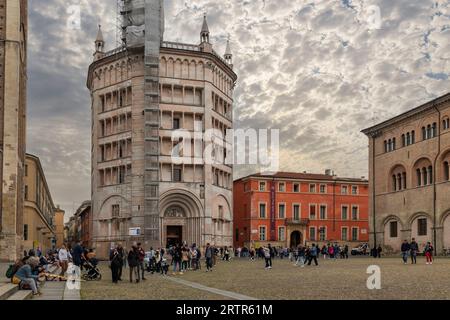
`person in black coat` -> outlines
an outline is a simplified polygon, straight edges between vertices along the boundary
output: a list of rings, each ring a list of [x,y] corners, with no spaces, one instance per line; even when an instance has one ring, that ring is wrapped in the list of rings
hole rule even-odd
[[[125,251],[121,244],[118,244],[117,247],[117,251],[119,255],[120,261],[118,272],[118,281],[122,281],[122,277],[124,262],[126,255],[125,256]]]
[[[135,274],[136,282],[137,284],[139,281],[139,253],[137,247],[133,245],[128,254],[128,255],[127,259],[130,270],[130,282],[133,282],[133,273]]]
[[[117,248],[112,249],[110,255],[110,266],[112,274],[112,282],[116,284],[117,284],[119,280],[121,280],[119,276],[119,271],[122,265],[122,258],[118,250],[118,246]]]

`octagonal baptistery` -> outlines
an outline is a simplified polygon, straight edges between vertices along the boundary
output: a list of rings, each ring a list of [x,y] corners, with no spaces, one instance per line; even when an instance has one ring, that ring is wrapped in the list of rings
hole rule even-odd
[[[183,139],[174,139],[171,134],[177,129],[192,134],[214,128],[222,132],[233,127],[232,110],[233,92],[237,77],[233,71],[231,51],[228,43],[225,58],[220,57],[212,47],[203,27],[201,45],[189,45],[162,41],[160,51],[159,82],[160,101],[159,106],[159,155],[158,159],[159,173],[159,225],[157,241],[149,241],[144,237],[145,173],[144,48],[121,48],[105,53],[101,28],[97,37],[94,61],[89,68],[87,85],[91,93],[92,105],[92,180],[93,244],[100,258],[107,258],[111,247],[119,243],[128,248],[135,242],[142,242],[145,250],[183,243],[204,246],[209,243],[219,246],[231,246],[233,233],[232,218],[232,201],[233,171],[231,165],[205,163],[202,158],[206,143],[194,139],[187,145]],[[218,146],[213,148],[213,156],[223,160],[226,156],[224,149]],[[182,157],[183,165],[173,160],[173,155]]]

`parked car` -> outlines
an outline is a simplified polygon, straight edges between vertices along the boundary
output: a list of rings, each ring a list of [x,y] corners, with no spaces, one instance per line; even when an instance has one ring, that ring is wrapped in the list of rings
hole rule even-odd
[[[368,255],[369,253],[369,245],[366,243],[364,243],[358,246],[359,247],[352,248],[351,253],[351,255]]]

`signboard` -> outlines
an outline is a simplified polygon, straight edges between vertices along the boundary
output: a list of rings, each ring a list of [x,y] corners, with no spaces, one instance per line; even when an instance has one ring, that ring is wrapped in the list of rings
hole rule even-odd
[[[276,226],[275,207],[275,182],[273,181],[271,185],[270,195],[271,199],[270,218],[271,224],[270,237],[270,241],[275,241],[276,239]]]
[[[139,227],[135,228],[129,228],[129,236],[140,236],[141,232],[141,228]]]

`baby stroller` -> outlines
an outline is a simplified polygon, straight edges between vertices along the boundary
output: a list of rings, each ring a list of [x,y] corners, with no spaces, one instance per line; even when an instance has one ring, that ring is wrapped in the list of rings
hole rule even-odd
[[[100,281],[102,277],[102,276],[99,269],[96,264],[95,264],[90,261],[86,261],[85,259],[83,266],[84,270],[86,270],[87,271],[81,275],[82,279],[86,281]]]

